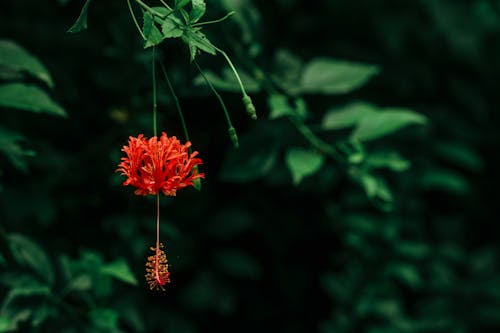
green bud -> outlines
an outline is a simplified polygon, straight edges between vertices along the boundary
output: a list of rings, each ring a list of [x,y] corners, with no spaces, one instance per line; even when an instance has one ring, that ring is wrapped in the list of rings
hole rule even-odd
[[[237,134],[235,128],[231,126],[228,130],[229,134],[230,137],[234,147],[237,148],[239,147],[239,142]]]
[[[202,186],[201,178],[198,178],[193,181],[193,185],[196,190],[200,191]],[[192,169],[196,170],[196,173],[199,173],[198,165],[197,165]]]
[[[257,118],[256,110],[250,97],[251,96],[249,96],[245,94],[242,99],[243,102],[245,106],[247,112],[253,120],[256,120]]]

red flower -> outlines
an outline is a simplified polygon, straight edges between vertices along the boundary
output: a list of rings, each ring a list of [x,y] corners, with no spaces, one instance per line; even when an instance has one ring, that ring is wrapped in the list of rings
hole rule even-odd
[[[158,142],[156,135],[148,140],[143,134],[139,134],[137,138],[133,137],[129,137],[128,146],[124,146],[122,151],[126,153],[127,157],[122,157],[117,171],[128,178],[122,185],[131,185],[137,188],[135,194],[140,195],[157,194],[161,191],[168,196],[175,196],[177,190],[193,185],[193,181],[199,178],[204,178],[204,173],[198,173],[197,165],[202,164],[202,159],[196,158],[198,152],[194,152],[189,155],[188,148],[192,145],[189,141],[184,144],[180,143],[175,136],[169,137],[163,132]]]

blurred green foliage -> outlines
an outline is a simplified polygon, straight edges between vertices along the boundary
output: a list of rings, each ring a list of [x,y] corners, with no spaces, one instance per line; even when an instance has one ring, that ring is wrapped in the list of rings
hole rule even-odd
[[[189,8],[188,18],[173,16],[158,23],[151,13],[139,17],[146,44],[132,22],[126,1],[3,1],[0,10],[0,332],[185,332],[273,330],[283,332],[498,332],[500,328],[500,282],[497,189],[500,185],[497,76],[500,72],[500,2],[492,0],[467,1],[427,0],[410,2],[325,0],[316,2],[243,0],[175,1],[176,6]],[[185,190],[176,197],[162,199],[162,236],[171,268],[171,283],[165,293],[149,292],[143,277],[145,260],[155,236],[154,198],[134,196],[132,190],[121,187],[122,178],[114,173],[128,135],[152,135],[151,50],[143,48],[154,44],[180,100],[195,150],[199,150],[206,176],[201,191]],[[159,129],[182,138],[182,126],[167,84],[158,82]],[[213,57],[215,44],[230,55],[254,101],[259,119],[253,122],[245,113],[238,84],[222,57]],[[221,93],[240,138],[238,150],[232,147],[220,105],[191,61],[195,56],[206,76]],[[235,14],[223,22],[195,30],[198,20],[217,20],[233,10]]]

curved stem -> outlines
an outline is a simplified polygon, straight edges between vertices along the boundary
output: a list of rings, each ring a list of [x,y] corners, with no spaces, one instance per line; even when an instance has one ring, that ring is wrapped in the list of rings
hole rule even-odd
[[[154,10],[150,7],[140,0],[135,0],[136,4],[137,3],[146,10],[150,12],[153,15],[155,15],[161,18],[165,18],[166,16],[160,13],[155,10]]]
[[[188,132],[183,113],[177,96],[170,81],[164,65],[162,61],[160,59],[160,66],[164,75],[165,80],[171,93],[174,100],[175,105],[178,111],[181,122],[186,140],[186,141],[190,141]],[[191,154],[191,147],[189,147],[190,152]]]
[[[155,64],[156,60],[155,51],[155,46],[153,46],[152,49],[152,70],[153,90],[153,128],[154,136],[157,136],[157,108],[156,89],[156,75]]]
[[[167,9],[172,11],[172,9],[165,1],[161,0],[160,1]]]
[[[235,14],[235,11],[232,11],[228,13],[223,17],[222,18],[210,21],[200,22],[192,24],[193,27],[196,27],[211,24],[218,23],[223,21],[228,18],[234,14]]]
[[[156,206],[157,210],[156,229],[156,236],[155,257],[155,277],[157,281],[160,281],[160,266],[159,262],[160,252],[160,243],[159,239],[160,231],[160,194],[158,191],[157,195]]]
[[[338,151],[334,147],[317,137],[314,133],[307,125],[293,117],[294,116],[289,116],[290,121],[294,124],[297,129],[306,139],[311,145],[323,153],[328,155],[338,162],[346,163],[345,159],[338,153]]]
[[[160,232],[160,194],[158,191],[157,195],[156,206],[157,213],[156,226],[156,252],[157,256],[159,252],[159,246],[160,240],[159,242],[160,236],[159,238]]]
[[[195,65],[206,82],[219,101],[223,110],[226,120],[228,124],[228,129],[230,136],[231,140],[236,148],[238,148],[239,144],[237,136],[236,131],[233,126],[227,109],[223,100],[213,85],[210,81],[206,76],[196,60],[194,60]]]
[[[146,38],[141,29],[136,18],[129,0],[127,0],[128,7],[134,23],[139,32],[144,40],[146,40]]]
[[[225,52],[222,50],[214,46],[214,47],[219,53],[223,55],[224,59],[225,58],[234,74],[238,82],[241,91],[244,96],[247,96],[247,94],[243,84],[237,71],[232,62]]]

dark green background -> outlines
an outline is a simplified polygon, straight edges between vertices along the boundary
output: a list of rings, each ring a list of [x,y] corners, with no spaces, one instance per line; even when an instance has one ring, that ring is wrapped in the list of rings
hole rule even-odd
[[[90,284],[61,297],[63,304],[27,297],[16,309],[52,308],[54,313],[34,328],[31,317],[19,323],[20,332],[208,332],[226,330],[237,332],[498,332],[500,328],[500,277],[498,237],[499,139],[498,124],[500,57],[500,3],[496,1],[421,0],[417,1],[223,1],[208,1],[207,18],[215,19],[234,7],[245,21],[232,20],[204,29],[213,43],[226,50],[238,66],[244,69],[252,47],[261,49],[254,61],[268,74],[283,65],[275,61],[276,52],[285,48],[305,61],[320,55],[379,65],[382,71],[364,87],[345,96],[305,95],[310,114],[308,122],[313,129],[329,107],[360,99],[382,106],[401,106],[426,114],[429,123],[368,144],[367,149],[392,147],[413,163],[407,172],[384,174],[394,194],[394,210],[386,213],[370,203],[359,186],[348,179],[345,167],[329,159],[320,171],[295,187],[283,157],[288,146],[309,147],[289,121],[269,119],[265,92],[251,93],[260,117],[255,122],[246,117],[239,93],[222,93],[239,134],[241,146],[237,152],[232,149],[219,103],[206,87],[192,84],[198,72],[189,62],[187,48],[178,40],[164,42],[159,50],[182,104],[194,149],[199,150],[206,176],[201,192],[186,188],[175,198],[162,199],[162,236],[171,266],[171,282],[165,293],[149,292],[142,278],[148,247],[154,244],[154,198],[134,197],[132,189],[119,186],[123,179],[113,173],[128,135],[152,135],[150,49],[144,51],[124,1],[95,1],[89,8],[89,29],[76,35],[65,33],[80,12],[81,1],[17,1],[0,3],[0,38],[14,40],[39,58],[51,72],[56,85],[51,94],[68,112],[68,119],[10,109],[0,109],[0,122],[26,135],[25,147],[36,151],[37,156],[28,160],[29,172],[18,171],[1,155],[0,221],[5,262],[1,267],[0,301],[6,297],[13,282],[33,273],[16,265],[8,253],[5,235],[19,232],[42,247],[54,265],[55,283],[51,292],[60,296],[68,282],[61,264],[61,256],[71,258],[80,271],[92,277]],[[159,82],[159,129],[183,138],[181,123],[165,83]],[[275,166],[250,180],[229,181],[231,172],[253,173],[244,167],[253,156],[261,156],[270,145],[278,146]],[[91,270],[102,261],[107,263],[123,257],[140,283],[136,286],[105,278]],[[203,67],[219,72],[226,65],[222,58],[201,53],[198,60]]]

